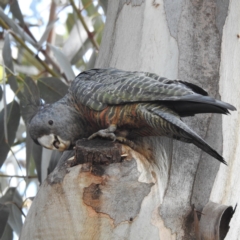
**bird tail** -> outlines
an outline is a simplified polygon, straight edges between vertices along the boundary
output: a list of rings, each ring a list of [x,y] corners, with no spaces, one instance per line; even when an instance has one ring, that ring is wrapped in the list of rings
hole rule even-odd
[[[172,137],[177,140],[181,140],[180,141],[192,143],[210,155],[226,165],[228,165],[227,164],[223,157],[208,144],[197,134],[192,130],[183,122],[181,120],[179,116],[175,113],[169,109],[164,106],[158,105],[153,105],[151,104],[147,106],[146,107],[145,115],[147,111],[152,116],[145,116],[146,120],[147,118],[147,123],[152,127],[162,133],[160,134],[165,136]],[[164,122],[163,120],[165,120],[165,124]]]
[[[234,111],[237,109],[233,106],[225,102],[211,98],[212,97],[199,95],[198,96],[194,95],[195,96],[190,96],[182,97],[180,100],[176,101],[167,101],[163,103],[166,106],[179,114],[181,117],[192,116],[196,114],[203,113],[214,113],[225,114],[229,114],[229,110]]]

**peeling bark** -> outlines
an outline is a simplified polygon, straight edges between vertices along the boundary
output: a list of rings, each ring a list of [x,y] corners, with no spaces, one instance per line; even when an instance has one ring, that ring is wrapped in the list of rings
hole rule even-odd
[[[61,239],[159,239],[163,240],[168,239],[197,239],[204,234],[206,227],[202,227],[205,220],[198,213],[203,212],[207,218],[209,213],[204,207],[211,201],[224,205],[230,211],[239,199],[239,189],[240,179],[238,175],[239,163],[239,114],[234,112],[231,116],[224,116],[208,114],[183,120],[196,131],[214,148],[224,156],[229,166],[219,166],[218,162],[194,146],[162,137],[138,139],[138,148],[134,151],[122,144],[120,154],[128,154],[123,160],[116,149],[110,157],[95,155],[94,159],[88,153],[85,160],[81,154],[79,165],[71,167],[62,159],[60,164],[44,183],[35,199],[25,223],[21,239]],[[173,1],[167,0],[139,1],[121,0],[123,1],[109,1],[105,30],[96,67],[115,67],[126,70],[136,70],[153,72],[172,79],[180,78],[203,87],[214,97],[219,98],[240,108],[239,96],[240,56],[239,32],[240,18],[240,1],[200,0]],[[231,227],[225,239],[238,239],[240,211],[236,211],[230,223]],[[216,214],[214,221],[220,223],[222,215],[228,219],[231,214]],[[216,234],[212,239],[223,239]]]
[[[104,167],[102,175],[100,179],[99,183],[93,183],[89,186],[84,188],[83,199],[84,203],[89,206],[93,208],[97,213],[104,213],[110,216],[114,223],[114,225],[118,225],[122,222],[127,221],[132,222],[138,215],[140,211],[142,202],[144,198],[149,195],[153,183],[147,183],[139,182],[138,179],[140,174],[137,169],[137,162],[133,159],[126,161],[126,160],[121,163],[115,163],[108,166]]]
[[[159,205],[159,193],[158,189],[159,173],[149,161],[140,154],[126,146],[122,145],[120,155],[125,156],[121,161],[109,164],[94,162],[88,162],[71,167],[72,162],[67,160],[69,156],[72,157],[72,152],[64,153],[56,169],[48,177],[41,187],[31,207],[23,228],[20,239],[106,239],[122,239],[129,238],[158,239],[158,230],[159,218],[152,218],[152,212],[157,213],[157,209]],[[92,145],[94,141],[88,141],[88,146]],[[109,148],[110,153],[114,147]],[[82,160],[76,159],[76,163]],[[95,170],[101,167],[101,171]],[[99,145],[104,144],[102,140]]]

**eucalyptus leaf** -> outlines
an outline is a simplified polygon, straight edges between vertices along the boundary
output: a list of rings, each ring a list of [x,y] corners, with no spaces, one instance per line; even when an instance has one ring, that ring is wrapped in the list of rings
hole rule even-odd
[[[57,60],[59,64],[61,69],[62,69],[62,72],[64,72],[68,80],[73,80],[75,77],[75,75],[73,71],[70,63],[66,57],[59,48],[56,47],[50,44],[48,44],[53,52],[55,57]]]
[[[94,68],[97,56],[96,50],[95,52],[94,50],[90,58],[88,63],[87,64],[86,70],[89,69],[90,69]]]
[[[80,49],[83,44],[88,38],[88,36],[82,24],[79,20],[76,20],[74,26],[73,26],[69,35],[69,37],[65,42],[63,46],[62,50],[65,56],[71,61],[74,56],[79,49]],[[87,19],[89,20],[85,22],[90,22],[90,19]]]
[[[18,103],[14,100],[14,101],[7,105],[7,124],[8,138],[8,142],[7,144],[5,139],[4,132],[4,108],[0,113],[0,169],[4,162],[11,147],[14,141],[18,127],[20,119],[20,108]]]
[[[26,143],[26,171],[28,176],[29,174],[29,167],[31,160],[32,159],[33,159],[32,153],[33,147],[33,143],[34,143],[30,136],[28,131],[27,130]]]
[[[27,126],[28,121],[36,114],[36,113],[40,104],[40,96],[38,88],[34,81],[30,77],[26,77],[24,84],[24,91],[23,89],[24,96],[24,100],[23,98],[20,104],[21,104],[22,116]],[[38,179],[41,183],[41,159],[42,147],[38,145],[36,145],[30,137],[28,132],[27,131],[26,144],[26,167],[27,173],[28,175],[29,165],[32,158],[35,163],[36,169],[37,171]]]
[[[96,33],[95,38],[98,44],[100,44],[102,40],[103,31],[101,29],[101,31]]]
[[[94,6],[91,0],[82,0],[83,5],[85,10],[86,10],[89,17],[90,17],[96,13],[97,11],[96,7]]]
[[[42,147],[40,146],[35,144],[31,138],[28,132],[27,131],[26,144],[26,167],[27,175],[29,175],[29,167],[31,162],[33,163],[34,161],[34,169],[36,169],[39,182],[41,182],[41,157]],[[31,168],[30,171],[30,176],[34,172]],[[31,166],[32,168],[32,165]]]
[[[10,39],[9,34],[8,32],[5,36],[5,38],[3,50],[3,57],[5,65],[13,72],[14,72],[12,59],[12,55],[10,45]]]
[[[70,33],[70,32],[72,29],[76,21],[76,18],[78,17],[74,16],[74,13],[68,13],[67,21],[66,22],[66,26],[69,33]]]
[[[2,88],[1,87],[0,85],[0,102],[2,100],[3,92]]]
[[[29,166],[31,161],[34,161],[36,169],[39,182],[41,183],[41,176],[42,174],[41,170],[42,154],[42,148],[41,146],[34,143],[30,136],[28,132],[27,131],[26,144],[26,153],[27,169],[27,174],[29,174]]]
[[[26,124],[27,124],[30,119],[35,115],[38,110],[38,108],[40,104],[40,96],[38,88],[34,81],[30,77],[26,77],[24,83],[23,96],[25,96],[21,98],[20,104],[21,108],[22,116]]]
[[[23,30],[18,24],[14,22],[14,20],[10,18],[6,15],[1,7],[0,8],[0,17],[10,28],[13,32],[17,34],[23,39],[30,43],[34,46],[36,46],[36,42],[27,34],[26,34]]]
[[[47,172],[49,173],[47,174],[49,174],[54,170],[57,165],[57,162],[58,164],[60,157],[61,159],[62,153],[63,152],[56,151],[52,151],[52,153],[49,164]]]
[[[42,182],[42,170],[41,166],[42,162],[42,152],[43,148],[39,145],[38,145],[33,142],[33,146],[32,150],[33,158],[35,163],[38,179],[41,184]]]
[[[7,33],[5,37],[4,45],[2,53],[3,60],[6,67],[6,73],[8,77],[8,82],[11,88],[16,95],[21,99],[22,97],[22,95],[20,91],[19,90],[18,83],[17,85],[16,77],[13,75],[14,71],[13,63],[12,58],[12,54],[10,44],[10,40],[9,33]]]
[[[9,178],[5,177],[0,177],[0,190],[1,194],[6,191],[6,190],[9,186]],[[5,174],[5,172],[3,168],[0,170],[0,174]]]
[[[12,187],[10,187],[2,198],[0,198],[0,203],[5,204],[8,208],[10,213],[9,215],[8,222],[12,229],[19,235],[21,231],[22,225],[22,214],[20,209],[22,206],[22,199],[16,188]]]
[[[95,32],[98,32],[104,28],[104,24],[102,18],[102,16],[100,15],[95,16],[92,20],[92,21]]]
[[[81,60],[86,52],[91,48],[92,48],[92,44],[89,38],[87,38],[85,42],[83,44],[81,48],[76,52],[75,53],[74,57],[72,59],[71,64],[75,64],[80,60]]]
[[[22,26],[24,26],[24,21],[23,16],[22,14],[17,0],[11,0],[10,3],[10,9],[14,17],[18,19]]]
[[[9,210],[7,206],[1,203],[0,204],[0,238],[1,238],[4,232],[5,228],[6,227],[9,215]]]
[[[45,78],[40,78],[38,81],[37,85],[40,91],[40,96],[48,103],[52,103],[57,101],[67,94],[68,90],[68,86],[63,83],[60,79],[53,77],[47,77]]]
[[[9,0],[0,0],[0,7],[3,9],[5,9],[6,5],[7,7],[8,1]]]
[[[34,99],[34,101],[38,101],[39,99],[39,93],[38,88],[36,84],[31,77],[27,77],[25,78],[24,87],[24,96],[28,98]]]
[[[108,0],[99,0],[99,2],[102,7],[105,14],[105,16],[107,12]]]
[[[42,44],[46,41],[48,37],[50,32],[52,29],[54,25],[58,19],[54,19],[56,20],[51,21],[47,26],[43,34],[38,43],[39,47],[38,49],[41,48]]]
[[[53,151],[46,148],[43,148],[42,154],[42,158],[41,171],[42,175],[41,176],[42,181],[43,181],[47,178],[48,174],[48,169],[50,162],[50,161],[52,154]]]
[[[42,163],[42,150],[43,150],[42,146],[35,144],[32,140],[28,134],[28,142],[31,141],[31,146],[30,144],[31,148],[30,149],[31,153],[30,153],[32,158],[33,158],[35,165],[37,173],[38,179],[41,184],[42,180],[42,171],[41,167]],[[28,146],[27,146],[28,148],[30,147]]]
[[[13,231],[9,224],[8,223],[5,227],[4,232],[1,238],[1,240],[12,240],[13,238]]]

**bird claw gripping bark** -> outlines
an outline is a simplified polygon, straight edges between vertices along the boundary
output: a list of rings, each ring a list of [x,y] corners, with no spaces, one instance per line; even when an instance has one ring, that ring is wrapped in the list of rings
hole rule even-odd
[[[98,132],[97,132],[93,134],[89,137],[88,136],[88,140],[90,140],[97,137],[107,138],[112,140],[115,141],[117,139],[115,134],[114,133],[115,130],[117,129],[115,125],[111,125],[106,129],[99,130]]]
[[[137,148],[136,147],[133,141],[126,139],[128,138],[122,137],[116,137],[116,135],[112,132],[108,132],[110,131],[109,128],[107,129],[99,130],[99,131],[93,134],[89,137],[88,136],[88,140],[90,140],[97,137],[107,138],[113,140],[114,143],[117,139],[117,141],[126,145],[132,148],[133,149]]]

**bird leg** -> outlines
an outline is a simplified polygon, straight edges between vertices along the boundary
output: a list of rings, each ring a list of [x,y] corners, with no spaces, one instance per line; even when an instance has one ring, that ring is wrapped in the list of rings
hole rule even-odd
[[[90,140],[97,137],[108,138],[114,141],[117,139],[115,134],[114,133],[117,128],[117,126],[115,125],[111,125],[106,129],[104,129],[100,130],[93,134],[89,137],[88,136],[88,140]]]
[[[104,129],[100,130],[93,134],[89,137],[88,136],[88,140],[90,140],[97,137],[107,138],[112,140],[114,141],[118,140],[117,141],[126,145],[127,145],[133,149],[135,148],[135,146],[134,142],[131,141],[124,137],[118,136],[117,138],[116,135],[113,133],[116,131],[117,127],[116,125],[111,125],[106,129]]]

